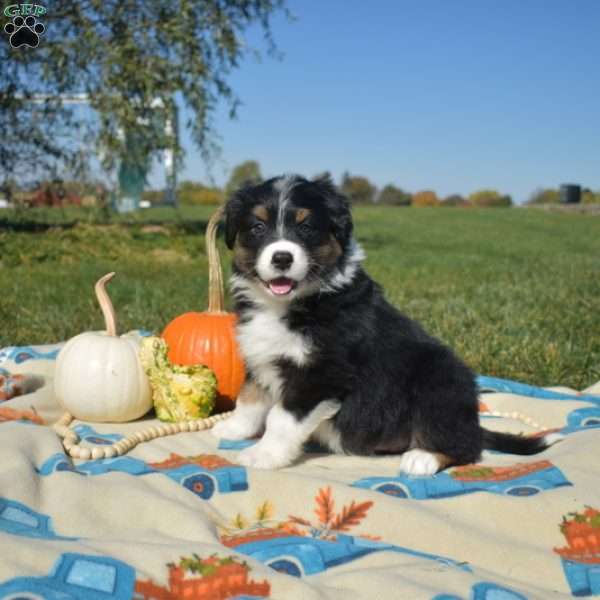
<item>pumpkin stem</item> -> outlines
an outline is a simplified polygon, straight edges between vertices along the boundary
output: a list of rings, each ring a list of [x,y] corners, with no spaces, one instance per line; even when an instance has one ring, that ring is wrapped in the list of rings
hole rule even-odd
[[[223,207],[220,207],[211,217],[208,223],[205,236],[206,240],[206,249],[209,266],[209,288],[208,293],[209,297],[208,312],[213,313],[220,313],[225,312],[224,299],[224,291],[223,278],[221,264],[216,242],[216,235],[219,222],[223,214]]]
[[[104,317],[107,335],[111,336],[116,336],[116,316],[113,305],[107,292],[105,286],[116,274],[112,272],[105,275],[96,282],[95,287],[95,293]]]

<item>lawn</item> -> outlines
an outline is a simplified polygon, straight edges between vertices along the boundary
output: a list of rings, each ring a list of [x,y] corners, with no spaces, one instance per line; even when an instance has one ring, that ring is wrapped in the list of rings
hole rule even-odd
[[[452,347],[479,373],[517,379],[540,385],[565,384],[579,389],[600,379],[600,217],[551,213],[520,208],[483,210],[358,207],[355,211],[356,235],[367,252],[366,268],[383,286],[390,301]],[[105,224],[97,223],[103,217],[94,211],[49,209],[18,214],[0,211],[0,345],[43,344],[65,339],[85,330],[102,328],[102,318],[92,293],[93,282],[111,269],[118,273],[110,288],[122,331],[140,327],[158,331],[173,317],[188,310],[202,310],[206,307],[207,267],[202,231],[212,208],[183,210],[152,209]]]

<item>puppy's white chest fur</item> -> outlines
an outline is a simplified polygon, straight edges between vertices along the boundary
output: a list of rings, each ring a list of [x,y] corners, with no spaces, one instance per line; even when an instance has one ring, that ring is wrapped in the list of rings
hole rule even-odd
[[[266,306],[261,306],[251,311],[249,320],[237,325],[237,337],[244,357],[257,383],[270,391],[276,401],[279,397],[282,383],[276,363],[278,359],[285,358],[300,366],[308,364],[311,348],[310,340],[301,334],[290,330],[281,318],[281,312]]]

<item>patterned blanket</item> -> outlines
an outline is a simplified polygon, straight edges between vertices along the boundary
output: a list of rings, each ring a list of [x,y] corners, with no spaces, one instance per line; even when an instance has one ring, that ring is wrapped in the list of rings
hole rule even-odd
[[[600,383],[581,393],[562,388],[546,389],[480,376],[482,420],[489,429],[536,434],[535,424],[564,433],[564,440],[538,455],[530,457],[485,453],[480,464],[450,469],[432,477],[407,477],[398,471],[398,457],[349,457],[330,455],[311,445],[298,465],[278,471],[251,470],[235,464],[238,449],[253,442],[219,442],[209,432],[183,433],[141,444],[123,457],[90,461],[70,460],[51,426],[63,413],[53,398],[52,374],[59,345],[40,347],[8,347],[0,352],[0,598],[189,599],[370,599],[501,600],[600,595]],[[155,422],[151,416],[137,422],[119,425],[76,423],[76,432],[87,442],[105,445]]]

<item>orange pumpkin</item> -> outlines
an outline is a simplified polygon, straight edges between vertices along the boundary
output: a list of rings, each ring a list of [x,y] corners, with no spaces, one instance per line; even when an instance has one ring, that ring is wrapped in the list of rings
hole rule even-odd
[[[188,312],[177,317],[167,325],[161,335],[169,347],[168,357],[172,363],[181,365],[204,364],[210,367],[215,373],[218,383],[218,396],[216,406],[216,413],[232,409],[245,378],[245,371],[235,334],[236,315],[224,311],[224,295],[222,271],[216,243],[216,234],[218,223],[222,215],[221,208],[210,218],[206,231],[206,244],[209,267],[209,301],[208,310],[204,312]]]

